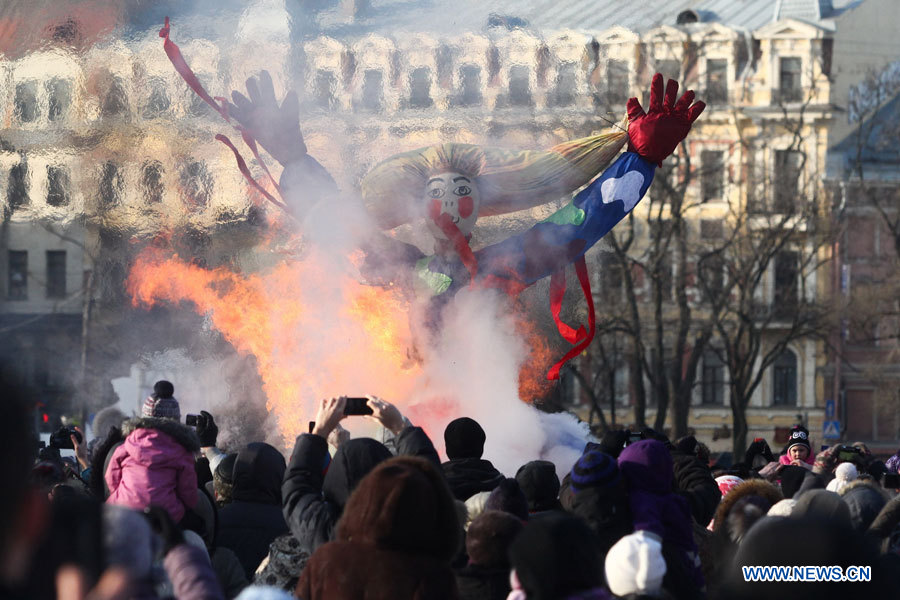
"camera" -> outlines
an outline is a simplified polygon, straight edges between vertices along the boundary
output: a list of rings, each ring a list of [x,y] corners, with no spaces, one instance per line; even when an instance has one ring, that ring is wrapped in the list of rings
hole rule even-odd
[[[70,437],[74,435],[79,444],[83,442],[83,436],[76,430],[74,426],[64,426],[50,435],[49,448],[66,449],[74,449],[74,446]]]
[[[197,427],[199,422],[199,415],[193,414],[186,414],[185,421],[186,425],[193,427]]]
[[[838,456],[839,460],[844,461],[852,461],[856,459],[861,453],[859,448],[852,446],[843,445],[838,448]]]
[[[643,436],[641,432],[636,432],[629,430],[625,430],[626,436],[625,446],[630,445],[643,439]]]
[[[363,415],[373,415],[373,409],[367,405],[368,399],[364,397],[348,397],[345,404],[344,415],[354,416]]]

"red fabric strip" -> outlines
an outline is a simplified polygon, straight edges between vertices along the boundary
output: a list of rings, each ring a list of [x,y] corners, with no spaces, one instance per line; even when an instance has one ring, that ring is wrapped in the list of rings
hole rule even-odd
[[[432,219],[453,244],[456,251],[470,275],[470,285],[474,285],[478,270],[477,262],[467,240],[452,220],[451,216],[445,213],[441,213],[438,215],[431,214]]]
[[[566,287],[565,270],[562,268],[552,274],[550,282],[550,299],[551,313],[560,334],[569,344],[577,344],[587,333],[582,325],[577,331],[563,321],[560,316],[561,309]]]
[[[582,254],[574,263],[577,276],[583,293],[588,306],[588,328],[587,335],[558,362],[552,366],[547,375],[547,380],[555,380],[559,379],[559,373],[561,368],[564,364],[584,351],[590,344],[595,334],[595,329],[596,323],[594,306],[589,277],[584,257]]]
[[[245,178],[254,188],[265,196],[269,201],[278,206],[290,214],[288,207],[282,202],[278,200],[260,185],[253,177],[243,158],[230,140],[222,134],[218,134],[214,138],[223,143],[232,150],[237,161],[239,170]]]
[[[175,68],[192,90],[241,133],[242,138],[280,196],[285,197],[278,183],[271,174],[266,164],[260,157],[256,142],[252,135],[242,127],[232,121],[228,112],[226,99],[221,97],[214,98],[209,95],[185,60],[179,48],[169,37],[170,30],[169,17],[166,16],[164,26],[159,32],[159,36],[164,38],[164,50]],[[249,170],[236,148],[229,141],[225,143],[232,149],[238,162],[239,168],[246,178],[269,199],[286,211],[288,210],[284,202],[276,200],[257,183],[249,174]]]

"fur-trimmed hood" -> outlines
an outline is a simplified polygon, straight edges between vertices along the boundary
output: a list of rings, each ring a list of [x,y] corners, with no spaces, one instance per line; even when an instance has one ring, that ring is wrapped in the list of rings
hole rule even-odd
[[[863,480],[856,480],[845,486],[840,492],[840,496],[849,509],[853,528],[858,531],[865,531],[872,523],[891,498],[889,493],[880,486],[875,483]]]
[[[161,432],[169,436],[188,451],[194,453],[200,451],[200,442],[194,429],[172,419],[149,417],[137,417],[124,422],[122,426],[122,434],[127,438],[135,431],[139,429],[153,429]]]
[[[713,531],[718,530],[725,521],[735,504],[742,498],[755,495],[760,497],[767,501],[772,505],[778,502],[784,498],[782,492],[774,485],[762,479],[750,479],[732,488],[722,499],[716,511],[713,524]]]

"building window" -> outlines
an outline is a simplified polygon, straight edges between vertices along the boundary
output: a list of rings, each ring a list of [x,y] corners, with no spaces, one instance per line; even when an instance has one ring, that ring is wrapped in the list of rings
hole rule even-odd
[[[473,65],[466,65],[459,68],[460,82],[459,106],[474,106],[479,105],[483,102],[481,76],[481,71],[480,67]]]
[[[781,102],[800,102],[802,99],[801,74],[801,59],[797,57],[784,57],[780,59],[779,78],[779,95]]]
[[[46,266],[47,288],[46,292],[47,298],[64,298],[66,295],[66,251],[46,251]]]
[[[28,189],[28,168],[26,162],[20,162],[11,168],[8,176],[7,197],[7,202],[8,210],[14,212],[18,209],[28,204],[29,200]]]
[[[101,109],[101,113],[103,117],[112,117],[121,116],[125,114],[127,110],[127,98],[123,84],[118,78],[114,78],[103,101]]]
[[[701,190],[703,202],[722,200],[724,195],[724,181],[725,177],[724,152],[720,151],[705,150],[701,152]]]
[[[163,175],[163,168],[160,162],[156,161],[152,161],[144,165],[142,170],[141,183],[144,199],[147,203],[152,204],[160,203],[162,201],[164,192]]]
[[[327,110],[333,110],[337,105],[336,90],[337,92],[337,79],[333,71],[324,69],[318,69],[316,73],[314,89],[314,100],[317,107]]]
[[[797,357],[792,351],[785,349],[776,359],[773,365],[773,391],[772,404],[776,406],[796,406],[797,402]]]
[[[383,72],[379,69],[365,69],[363,76],[362,92],[360,102],[360,107],[365,110],[380,111],[383,106]]]
[[[725,263],[723,257],[718,253],[714,253],[701,258],[698,264],[701,289],[705,298],[710,301],[714,301],[722,292],[724,288],[725,278]]]
[[[509,100],[511,105],[516,106],[530,106],[532,103],[532,98],[530,84],[530,67],[523,65],[515,65],[510,68],[509,75]]]
[[[621,302],[623,295],[623,282],[624,278],[621,262],[615,254],[610,252],[604,252],[599,254],[599,296],[601,301],[610,305],[616,305]]]
[[[213,179],[203,162],[195,161],[188,164],[182,169],[181,178],[182,194],[185,203],[190,209],[207,207],[213,191]]]
[[[54,166],[47,166],[48,181],[47,204],[55,207],[66,206],[69,202],[70,177],[68,172],[64,167]]]
[[[788,214],[793,212],[799,191],[799,182],[803,157],[802,152],[790,150],[777,150],[775,154],[774,195],[774,203],[773,208],[774,212]]]
[[[629,71],[627,61],[609,59],[606,65],[606,80],[607,88],[606,95],[608,104],[616,105],[625,103],[629,96],[630,87],[629,84]]]
[[[775,254],[774,267],[775,271],[774,276],[773,310],[777,316],[791,316],[798,307],[799,299],[798,286],[800,273],[799,268],[799,255],[797,251],[784,250]]]
[[[170,100],[166,92],[164,85],[161,81],[155,80],[151,84],[151,91],[146,105],[143,112],[143,117],[147,119],[157,118],[166,112],[170,106]]]
[[[656,60],[656,72],[660,73],[664,78],[666,80],[672,79],[677,81],[680,80],[681,63],[679,60],[671,59]]]
[[[703,367],[702,370],[701,383],[702,395],[701,400],[703,405],[724,405],[725,367],[717,351],[708,350],[703,353],[702,362]]]
[[[724,236],[724,226],[721,220],[705,219],[700,220],[700,235],[703,240],[721,240]]]
[[[33,82],[23,82],[16,85],[15,98],[15,115],[18,121],[23,123],[32,122],[37,118],[37,99],[36,84]]]
[[[433,105],[433,101],[431,97],[430,92],[432,81],[430,68],[424,67],[418,67],[411,72],[409,78],[410,93],[409,104],[410,108],[428,108]]]
[[[106,207],[118,204],[123,188],[123,182],[117,165],[109,161],[103,165],[101,170],[99,188],[99,197],[101,206]]]
[[[577,89],[576,66],[575,62],[566,62],[558,66],[554,96],[554,102],[556,106],[564,107],[574,105]]]
[[[448,89],[452,86],[453,61],[452,50],[447,44],[442,44],[437,51],[435,57],[438,84],[441,88]]]
[[[46,84],[49,101],[48,102],[48,117],[50,121],[56,121],[63,118],[71,103],[71,84],[68,80],[56,78]]]
[[[706,61],[706,95],[704,99],[710,104],[717,105],[728,104],[728,89],[727,66],[727,60],[721,59],[711,59]]]
[[[7,298],[14,301],[27,300],[28,260],[28,255],[27,251],[16,251],[10,250],[8,253],[8,279]]]

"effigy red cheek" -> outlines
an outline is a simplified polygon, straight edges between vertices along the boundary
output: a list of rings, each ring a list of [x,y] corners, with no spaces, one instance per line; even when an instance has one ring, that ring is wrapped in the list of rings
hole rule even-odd
[[[432,220],[436,219],[441,213],[442,204],[440,200],[436,199],[432,199],[429,204],[429,215]]]
[[[464,196],[459,199],[459,215],[464,219],[468,218],[472,213],[474,209],[474,202],[472,196]]]

